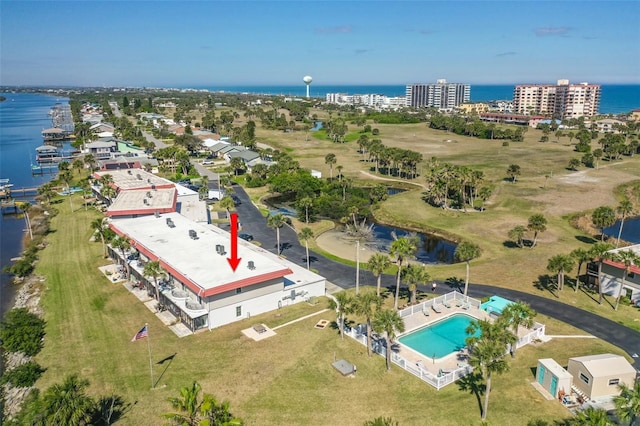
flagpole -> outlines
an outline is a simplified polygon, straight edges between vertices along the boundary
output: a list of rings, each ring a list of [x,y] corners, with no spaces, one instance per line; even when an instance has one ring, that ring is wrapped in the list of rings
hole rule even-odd
[[[147,339],[149,356],[150,368],[151,383],[152,389],[155,387],[154,384],[153,370],[152,363],[152,358],[150,344],[150,338],[149,334],[148,323],[144,324],[147,328]]]

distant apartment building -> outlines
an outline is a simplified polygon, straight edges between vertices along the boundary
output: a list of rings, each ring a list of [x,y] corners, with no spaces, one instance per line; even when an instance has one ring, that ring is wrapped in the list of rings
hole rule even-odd
[[[405,97],[389,97],[385,95],[377,94],[357,94],[351,95],[344,93],[327,93],[325,99],[327,103],[341,105],[350,105],[363,106],[379,110],[384,109],[397,109],[405,106]]]
[[[422,107],[433,107],[446,110],[455,108],[470,101],[470,85],[457,83],[447,83],[445,79],[440,79],[434,84],[427,84],[419,83],[406,86],[406,106],[415,108]]]
[[[578,118],[583,116],[588,117],[598,114],[600,95],[600,85],[587,83],[569,84],[569,80],[558,80],[557,85],[516,85],[514,91],[514,112],[520,114],[541,114],[553,116],[560,119]]]

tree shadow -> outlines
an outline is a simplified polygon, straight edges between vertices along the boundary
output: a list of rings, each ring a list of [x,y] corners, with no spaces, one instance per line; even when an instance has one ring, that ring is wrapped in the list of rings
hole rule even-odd
[[[557,284],[553,280],[551,276],[547,274],[544,275],[539,275],[538,280],[534,282],[534,287],[539,290],[544,291],[549,291],[554,297],[559,298],[556,292],[557,288]]]
[[[465,281],[463,279],[455,277],[448,277],[444,282],[444,284],[448,286],[452,289],[462,293],[464,290]]]
[[[310,255],[309,258],[309,263],[312,264],[316,262],[318,262],[319,259],[315,256]],[[303,256],[300,260],[306,264],[307,260],[307,257],[305,256]]]
[[[588,236],[578,235],[575,236],[576,240],[577,240],[583,243],[590,244],[594,244],[598,241],[592,237]]]
[[[520,248],[517,243],[514,242],[510,240],[506,240],[503,242],[503,246],[506,248]]]
[[[481,397],[486,390],[486,386],[483,380],[482,374],[479,372],[473,372],[458,380],[457,383],[460,391],[468,392],[476,397],[477,402],[480,413],[482,413],[482,409],[483,409]]]
[[[117,395],[113,395],[109,396],[103,396],[97,401],[94,413],[92,417],[92,424],[98,426],[103,426],[111,425],[122,419],[127,412],[131,410],[133,404],[125,402],[121,396]]]
[[[279,253],[281,254],[286,250],[291,248],[292,246],[290,243],[286,242],[280,244],[280,249]],[[277,242],[273,247],[277,249]],[[306,262],[306,259],[305,260]]]

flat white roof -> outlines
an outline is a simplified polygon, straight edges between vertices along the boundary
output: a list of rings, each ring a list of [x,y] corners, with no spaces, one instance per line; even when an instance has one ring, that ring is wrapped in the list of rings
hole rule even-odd
[[[214,226],[196,223],[177,213],[168,213],[157,216],[153,215],[134,218],[112,218],[110,224],[117,233],[127,236],[134,241],[133,246],[153,260],[159,260],[162,266],[180,279],[185,278],[197,287],[192,291],[205,295],[216,294],[290,275],[292,270],[286,261],[242,239],[237,239],[238,257],[242,259],[235,272],[230,267],[226,257],[231,257],[230,249],[230,233]],[[222,256],[216,252],[216,245],[223,245],[226,253]],[[196,232],[197,239],[193,239],[189,234],[190,229]],[[167,224],[167,219],[171,219],[175,226],[170,228]],[[249,270],[248,261],[253,261],[254,268]],[[304,277],[295,277],[295,282]],[[321,279],[318,275],[308,272]],[[187,285],[191,283],[182,281]]]
[[[163,211],[174,210],[176,197],[176,188],[170,188],[168,189],[149,190],[141,189],[135,190],[121,191],[109,207],[107,211],[107,215],[140,214],[152,214],[156,211]]]
[[[150,188],[152,185],[167,188],[176,186],[174,183],[166,179],[159,177],[140,168],[135,168],[131,169],[123,169],[103,171],[98,171],[94,173],[94,176],[101,177],[104,175],[108,174],[112,176],[114,185],[121,190]]]
[[[612,354],[598,354],[579,357],[573,357],[568,359],[581,363],[594,377],[604,377],[617,374],[635,374],[636,370],[634,368],[623,356]]]

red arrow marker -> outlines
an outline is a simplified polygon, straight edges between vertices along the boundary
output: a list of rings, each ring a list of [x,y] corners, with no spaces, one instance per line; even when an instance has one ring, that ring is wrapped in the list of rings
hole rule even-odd
[[[233,271],[235,272],[242,258],[238,258],[237,249],[237,242],[238,226],[237,213],[231,213],[231,221],[230,225],[231,229],[231,257],[227,259]]]

